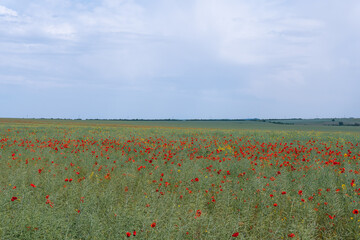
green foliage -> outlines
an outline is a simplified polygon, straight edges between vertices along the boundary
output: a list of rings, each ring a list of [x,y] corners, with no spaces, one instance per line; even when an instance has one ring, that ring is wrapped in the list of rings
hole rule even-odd
[[[352,213],[353,209],[359,209],[360,198],[358,191],[359,134],[355,132],[325,132],[226,129],[182,129],[106,126],[39,122],[33,121],[32,125],[20,123],[0,124],[0,239],[126,239],[126,233],[136,231],[138,235],[129,238],[148,239],[230,239],[233,233],[239,232],[237,239],[287,239],[292,232],[295,239],[359,239],[360,215]]]

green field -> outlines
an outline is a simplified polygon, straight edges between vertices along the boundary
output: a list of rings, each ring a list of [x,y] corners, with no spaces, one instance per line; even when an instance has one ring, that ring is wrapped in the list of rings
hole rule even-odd
[[[140,121],[0,119],[0,239],[229,239],[360,239],[360,186],[359,180],[360,165],[360,126],[354,126],[360,119],[279,120],[253,121]],[[336,122],[344,122],[341,126]]]
[[[221,129],[260,130],[281,130],[314,131],[341,132],[360,132],[360,118],[330,119],[294,119],[256,120],[240,120],[236,121],[203,120],[185,120],[159,121],[146,121],[140,120],[136,121],[112,120],[70,120],[48,119],[22,119],[0,118],[0,123],[5,124],[36,125],[53,124],[57,125],[96,126],[119,127],[142,127],[189,128]],[[343,125],[339,127],[339,123],[343,123]]]

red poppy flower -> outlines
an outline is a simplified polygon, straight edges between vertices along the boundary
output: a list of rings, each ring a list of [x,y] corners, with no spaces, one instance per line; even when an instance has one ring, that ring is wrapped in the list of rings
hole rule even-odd
[[[14,201],[18,199],[17,197],[13,197],[12,196],[11,201]]]
[[[275,195],[271,194],[270,193],[270,197],[273,197]]]
[[[276,203],[273,204],[274,208],[275,207],[279,205]]]
[[[127,237],[130,237],[132,235],[130,234],[132,233],[128,232],[126,233]]]
[[[30,186],[35,188],[36,186],[34,184],[30,184]]]
[[[195,181],[198,182],[200,180],[197,178],[195,178]]]
[[[354,209],[352,213],[354,214],[358,214],[359,213],[358,209]]]
[[[233,234],[232,237],[238,237],[239,236],[239,232],[237,232]]]
[[[133,236],[137,236],[135,235],[137,234],[135,230],[133,233]]]
[[[300,196],[302,195],[303,191],[301,190],[299,190],[298,193]]]
[[[151,225],[152,229],[153,228],[157,225],[156,224],[154,221]]]
[[[287,234],[289,235],[287,236],[292,238],[296,235],[294,233],[290,233],[292,234]]]
[[[202,213],[201,210],[197,210],[196,212],[196,216],[199,217],[200,217]]]
[[[284,191],[283,190],[282,195],[285,195],[287,193]]]

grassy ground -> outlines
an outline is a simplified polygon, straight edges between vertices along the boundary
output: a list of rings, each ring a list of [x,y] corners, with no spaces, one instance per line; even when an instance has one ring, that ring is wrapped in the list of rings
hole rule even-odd
[[[360,136],[355,127],[322,126],[321,131],[314,131],[320,127],[284,125],[269,123],[247,122],[141,122],[77,121],[0,119],[0,239],[198,239],[359,239],[360,218],[356,210],[360,210],[359,167],[360,153],[359,142]]]
[[[295,119],[291,120],[271,120],[245,121],[128,121],[106,120],[74,120],[40,119],[12,119],[0,118],[0,124],[41,125],[46,125],[50,124],[59,125],[87,126],[112,127],[139,127],[182,128],[194,128],[217,129],[267,130],[285,130],[308,131],[344,132],[360,132],[360,126],[351,126],[355,124],[360,124],[360,119],[355,118],[341,119],[311,119],[301,120]],[[339,126],[339,122],[343,122],[344,126]]]

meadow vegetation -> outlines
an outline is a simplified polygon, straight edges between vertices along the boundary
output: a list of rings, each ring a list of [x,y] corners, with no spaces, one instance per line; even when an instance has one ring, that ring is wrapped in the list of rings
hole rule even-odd
[[[275,129],[246,127],[228,128],[182,128],[178,126],[154,127],[145,124],[135,126],[97,122],[31,121],[2,120],[0,127],[0,239],[360,239],[360,233],[360,165],[360,135],[356,128],[332,128],[335,130],[310,131],[285,125],[282,130],[277,124]]]

